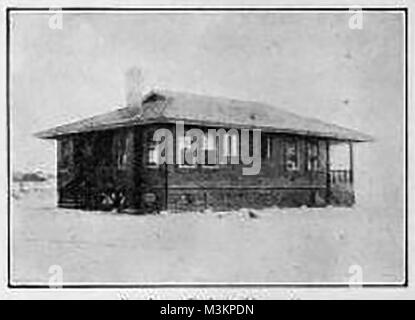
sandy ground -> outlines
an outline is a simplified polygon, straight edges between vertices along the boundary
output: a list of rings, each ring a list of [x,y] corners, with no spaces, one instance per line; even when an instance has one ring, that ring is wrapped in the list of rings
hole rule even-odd
[[[206,282],[346,282],[356,276],[356,265],[361,267],[363,282],[398,282],[403,280],[403,218],[401,213],[391,209],[374,205],[365,207],[312,209],[308,208],[290,209],[272,209],[256,211],[258,218],[249,218],[245,211],[226,213],[189,213],[139,216],[99,212],[87,212],[76,210],[56,209],[53,184],[37,190],[33,187],[12,201],[12,283],[17,284],[49,283],[52,265],[62,266],[64,283],[107,283]]]

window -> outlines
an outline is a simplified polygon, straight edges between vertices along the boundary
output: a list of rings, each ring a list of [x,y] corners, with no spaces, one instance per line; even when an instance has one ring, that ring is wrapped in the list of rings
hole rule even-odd
[[[299,160],[298,143],[295,139],[291,141],[286,141],[285,146],[285,167],[287,171],[298,171],[299,169]]]
[[[152,134],[148,134],[147,143],[147,166],[152,167],[157,167],[163,164],[170,164],[173,159],[173,155],[170,155],[171,158],[169,160],[169,152],[171,152],[170,147],[168,141],[166,142],[167,136],[161,136],[159,140],[153,140]]]
[[[236,134],[225,134],[223,140],[224,138],[223,149],[223,155],[229,157],[236,157],[238,156],[239,142],[239,136]]]
[[[319,146],[317,141],[308,141],[307,144],[307,150],[306,148],[307,156],[307,160],[306,167],[307,171],[317,171],[319,168]]]
[[[232,133],[231,130],[228,133],[224,134],[221,138],[223,139],[222,144],[222,153],[219,157],[218,163],[221,164],[220,160],[222,156],[222,158],[224,162],[223,164],[234,164],[239,163],[239,134],[235,129]]]
[[[271,159],[272,155],[272,138],[269,136],[266,135],[262,137],[261,146],[261,158],[264,159]]]
[[[161,154],[159,154],[160,150],[159,146],[160,142],[154,140],[153,137],[153,133],[147,132],[145,136],[145,138],[147,149],[147,166],[150,167],[158,167],[161,163],[161,159],[165,154],[165,150],[162,150]],[[163,141],[163,137],[161,141]]]
[[[210,136],[208,132],[204,136],[203,144],[203,148],[205,151],[205,165],[210,167],[214,166],[218,166],[220,164],[233,164],[239,161],[239,133],[234,129],[233,133],[231,130],[226,133],[222,133],[218,134],[218,131]],[[209,158],[212,163],[209,163]]]
[[[150,166],[159,166],[160,162],[159,154],[158,153],[158,149],[155,143],[150,143],[148,146],[148,154],[147,165]]]
[[[240,152],[240,156],[242,160],[242,157],[253,157],[254,155],[254,131],[252,130],[248,130],[244,129],[242,130],[241,131],[241,137]],[[260,149],[262,149],[262,138],[261,140],[261,145],[259,145]]]
[[[206,133],[203,138],[203,147],[205,154],[205,162],[204,166],[211,167],[217,167],[218,163],[219,155],[217,151],[216,153],[217,145],[217,139],[215,135],[212,135],[212,137],[210,140],[208,133]],[[212,162],[214,163],[209,163],[209,162],[210,157]]]
[[[115,145],[116,165],[119,170],[125,169],[125,166],[127,162],[126,143],[126,135],[122,134],[116,136]]]
[[[194,151],[193,156],[190,162],[189,163],[186,159],[186,153],[190,151],[187,150],[191,150],[191,146],[194,141],[195,141],[196,137],[193,137],[194,138],[192,141],[192,137],[186,136],[185,137],[181,137],[177,140],[178,146],[178,147],[177,151],[180,152],[180,156],[179,167],[182,168],[188,167],[192,168],[196,167],[197,161],[197,155],[196,151]]]

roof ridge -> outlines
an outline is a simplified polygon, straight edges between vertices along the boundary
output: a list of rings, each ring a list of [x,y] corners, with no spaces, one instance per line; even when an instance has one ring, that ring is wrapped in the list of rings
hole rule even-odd
[[[169,94],[175,96],[182,95],[186,95],[195,97],[211,99],[227,101],[232,101],[246,104],[255,103],[253,104],[263,105],[269,107],[274,107],[270,104],[268,104],[263,102],[251,100],[245,100],[241,98],[235,98],[227,97],[219,95],[210,95],[202,93],[198,93],[186,91],[179,91],[167,89],[155,89],[155,90],[151,92],[162,95],[165,94]]]

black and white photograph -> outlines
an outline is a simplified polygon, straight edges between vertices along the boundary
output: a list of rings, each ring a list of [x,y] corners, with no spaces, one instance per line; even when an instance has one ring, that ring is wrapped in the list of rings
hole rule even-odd
[[[249,288],[404,288],[408,286],[407,134],[407,9],[401,7],[369,8],[355,6],[335,8],[267,7],[200,8],[170,7],[117,7],[87,8],[77,7],[7,8],[7,107],[2,111],[7,121],[8,196],[3,215],[8,217],[7,272],[8,288],[78,289],[91,288]]]

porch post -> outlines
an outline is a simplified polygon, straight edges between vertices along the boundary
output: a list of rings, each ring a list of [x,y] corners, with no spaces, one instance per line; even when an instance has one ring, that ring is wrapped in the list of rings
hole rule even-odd
[[[327,205],[330,203],[331,185],[330,166],[330,140],[327,140],[326,143],[326,203]]]
[[[350,184],[353,184],[354,178],[354,172],[353,155],[353,145],[351,141],[349,141],[349,158],[350,156],[349,165],[349,178]]]
[[[164,210],[168,211],[168,179],[169,171],[167,162],[165,162],[165,191],[164,206]]]

